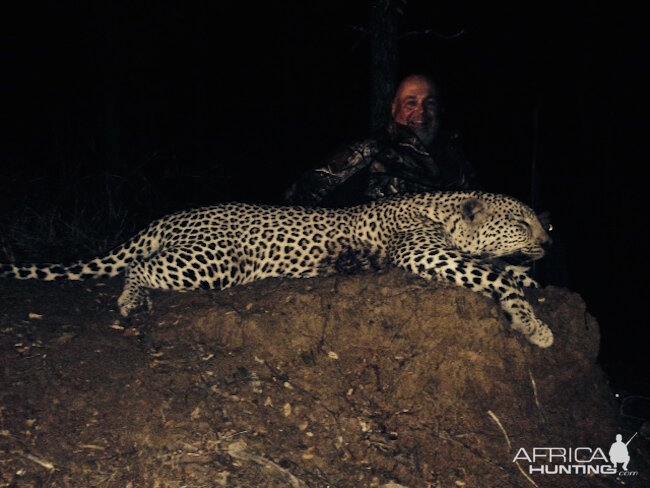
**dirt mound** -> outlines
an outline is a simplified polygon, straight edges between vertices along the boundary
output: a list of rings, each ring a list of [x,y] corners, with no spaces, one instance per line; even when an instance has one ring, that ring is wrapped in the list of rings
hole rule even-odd
[[[530,293],[537,314],[554,329],[555,345],[546,351],[530,345],[520,335],[509,331],[500,309],[490,300],[462,289],[431,284],[395,269],[385,274],[297,280],[271,280],[220,292],[154,294],[155,313],[123,323],[114,310],[119,285],[18,283],[0,284],[2,387],[0,399],[0,486],[172,486],[308,486],[511,487],[540,486],[567,487],[648,486],[647,444],[637,437],[629,446],[633,476],[531,473],[520,449],[532,455],[533,447],[599,447],[606,453],[618,432],[627,440],[632,434],[618,427],[610,391],[596,362],[599,340],[598,327],[578,295],[554,287]]]

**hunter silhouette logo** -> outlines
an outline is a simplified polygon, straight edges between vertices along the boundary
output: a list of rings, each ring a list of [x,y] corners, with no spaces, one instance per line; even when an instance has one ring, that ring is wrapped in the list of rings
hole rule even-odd
[[[616,437],[616,441],[611,446],[609,450],[609,458],[615,469],[618,463],[622,463],[622,467],[624,471],[627,471],[627,467],[630,460],[630,457],[628,451],[627,446],[631,441],[637,434],[636,432],[626,443],[622,443],[622,435],[617,433]]]

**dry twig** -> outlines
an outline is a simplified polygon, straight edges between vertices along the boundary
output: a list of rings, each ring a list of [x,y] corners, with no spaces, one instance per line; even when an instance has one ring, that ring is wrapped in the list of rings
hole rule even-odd
[[[55,469],[54,465],[50,462],[42,459],[29,453],[27,453],[23,455],[24,458],[32,462],[37,464],[46,469],[52,471]]]
[[[500,421],[496,415],[490,410],[488,410],[488,414],[494,421],[496,423],[503,433],[507,442],[509,452],[512,448],[511,442],[507,433],[505,429]],[[538,485],[534,481],[523,469],[515,459],[515,463],[522,474],[532,485],[538,488]]]

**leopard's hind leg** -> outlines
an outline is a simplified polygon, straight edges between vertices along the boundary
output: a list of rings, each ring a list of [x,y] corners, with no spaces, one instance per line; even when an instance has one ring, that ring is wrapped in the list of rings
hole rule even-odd
[[[149,294],[148,288],[151,288],[150,281],[146,279],[146,264],[139,260],[131,264],[127,269],[125,273],[125,282],[123,290],[119,297],[117,302],[121,315],[127,317],[132,313],[146,306],[148,311],[152,310],[152,303]]]
[[[172,290],[223,289],[241,283],[245,281],[240,269],[238,259],[234,257],[212,255],[208,256],[194,248],[177,247],[165,249],[146,258],[139,258],[131,263],[125,273],[125,283],[124,288],[118,300],[119,311],[125,317],[145,306],[151,311],[152,307],[148,289]]]

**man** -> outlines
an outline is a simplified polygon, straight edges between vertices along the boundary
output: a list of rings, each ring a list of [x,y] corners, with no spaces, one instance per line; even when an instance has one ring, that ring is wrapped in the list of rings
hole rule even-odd
[[[343,206],[361,203],[395,194],[442,190],[461,190],[472,189],[477,186],[476,177],[470,165],[456,144],[456,136],[442,133],[440,126],[438,92],[432,80],[422,75],[409,75],[399,85],[391,106],[392,120],[388,127],[375,138],[353,143],[328,160],[326,164],[305,174],[289,188],[284,197],[288,203],[298,205]]]

